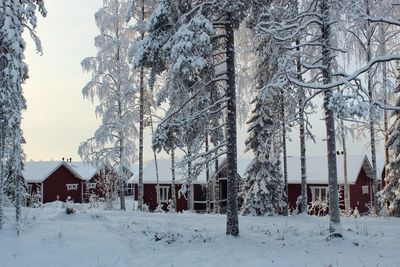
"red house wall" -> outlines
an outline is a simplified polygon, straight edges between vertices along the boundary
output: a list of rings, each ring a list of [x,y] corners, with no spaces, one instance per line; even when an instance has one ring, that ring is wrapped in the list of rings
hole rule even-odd
[[[156,184],[144,184],[144,203],[148,206],[150,211],[154,211],[157,207],[156,188]],[[176,207],[177,212],[181,212],[188,209],[188,202],[186,198],[181,194],[179,197],[179,191],[181,187],[180,183],[175,185],[176,198],[177,202]],[[199,184],[193,184],[194,192],[194,200],[196,201],[201,199],[203,195],[203,187]],[[170,184],[160,184],[160,186],[169,186],[168,195],[169,199],[172,199],[172,192]],[[139,199],[138,198],[138,187],[136,184],[134,188],[135,196],[135,200]],[[194,209],[197,210],[202,208],[202,205],[195,203]],[[168,203],[163,203],[163,210],[167,211]],[[186,196],[187,198],[187,193]]]
[[[71,196],[72,200],[77,203],[82,203],[82,185],[83,181],[75,177],[66,167],[62,165],[46,179],[43,183],[43,203],[51,202],[57,200],[57,199],[61,201],[66,201],[67,197]],[[67,191],[66,184],[78,184],[77,190],[73,190]]]
[[[293,210],[296,208],[296,203],[297,199],[301,194],[301,184],[288,184],[288,197],[289,207],[292,211]],[[307,195],[308,201],[310,204],[312,198],[311,193],[310,185],[308,185],[307,188]]]
[[[353,210],[356,206],[359,212],[365,212],[369,210],[365,205],[370,202],[370,200],[372,189],[371,180],[367,176],[363,167],[359,173],[355,184],[349,186],[350,192],[350,206]],[[301,184],[288,184],[288,194],[289,206],[292,210],[296,208],[296,203],[297,197],[301,195]],[[308,184],[307,189],[308,203],[312,202],[311,187],[314,186],[327,186],[327,184]],[[369,185],[369,194],[362,194],[362,185]],[[344,195],[342,191],[340,195],[339,202],[343,210],[344,208]],[[342,190],[342,187],[338,188]]]
[[[371,179],[368,178],[363,168],[362,168],[359,173],[355,184],[354,185],[350,185],[350,205],[353,210],[356,206],[360,213],[361,212],[365,212],[369,210],[365,205],[371,201],[371,196],[372,188]],[[368,194],[363,194],[362,191],[362,187],[363,185],[367,185],[369,186],[369,190]]]

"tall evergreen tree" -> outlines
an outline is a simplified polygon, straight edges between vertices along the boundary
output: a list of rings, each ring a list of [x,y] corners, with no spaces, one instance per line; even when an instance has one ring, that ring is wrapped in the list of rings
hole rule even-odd
[[[249,135],[246,141],[247,150],[252,150],[254,155],[254,159],[247,168],[245,179],[242,190],[243,204],[241,213],[245,215],[249,214],[254,215],[258,215],[273,214],[282,212],[287,205],[285,202],[284,187],[280,163],[280,158],[282,139],[281,141],[282,131],[281,126],[276,117],[279,112],[279,105],[275,105],[279,102],[279,96],[271,94],[270,96],[262,98],[258,97],[253,111],[252,116],[248,122],[249,126]]]
[[[397,85],[393,93],[396,99],[395,106],[399,109],[392,111],[391,118],[392,122],[389,128],[389,133],[387,146],[389,151],[389,164],[385,166],[386,169],[385,186],[379,193],[379,198],[380,206],[382,213],[386,213],[392,216],[400,217],[400,182],[399,178],[400,172],[400,107],[400,76],[398,73]]]
[[[3,208],[4,202],[4,193],[5,167],[8,161],[13,162],[13,177],[18,177],[22,176],[22,167],[23,155],[22,144],[24,140],[21,129],[22,110],[26,109],[26,103],[22,91],[22,84],[24,80],[28,78],[28,67],[24,60],[24,52],[26,44],[22,36],[24,29],[28,30],[35,43],[38,52],[42,51],[41,43],[36,34],[35,30],[37,26],[37,19],[36,14],[38,10],[44,17],[46,13],[43,0],[2,0],[0,3],[0,230],[4,220]],[[20,218],[20,188],[19,179],[15,179],[16,183],[16,220],[18,225]]]

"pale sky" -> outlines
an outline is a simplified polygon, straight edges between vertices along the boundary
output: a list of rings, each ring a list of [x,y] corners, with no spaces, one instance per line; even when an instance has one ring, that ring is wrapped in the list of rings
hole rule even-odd
[[[98,33],[94,20],[94,14],[101,6],[103,0],[46,0],[48,15],[45,19],[39,18],[38,33],[43,44],[44,52],[42,56],[36,54],[32,43],[29,39],[26,54],[26,61],[29,66],[29,78],[24,86],[24,93],[27,100],[28,108],[24,113],[23,128],[25,138],[27,143],[24,148],[28,160],[58,160],[65,156],[78,160],[77,150],[80,143],[93,135],[99,123],[94,114],[94,107],[89,100],[83,99],[81,91],[83,87],[90,79],[90,74],[83,73],[80,63],[83,58],[95,55],[94,38]],[[313,120],[313,129],[317,137],[317,144],[308,143],[307,152],[311,155],[326,155],[326,143],[322,141],[325,133],[323,119],[323,113],[319,112]],[[348,154],[363,154],[368,153],[369,149],[366,145],[366,140],[356,141],[348,140]],[[299,155],[299,144],[295,129],[288,145],[288,155]],[[243,156],[246,125],[239,130],[238,141],[238,150],[239,156]],[[148,133],[145,142],[145,161],[152,158]]]

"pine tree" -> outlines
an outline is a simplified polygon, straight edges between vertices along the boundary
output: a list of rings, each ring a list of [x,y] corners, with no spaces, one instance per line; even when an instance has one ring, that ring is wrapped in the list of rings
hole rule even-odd
[[[392,216],[400,217],[400,181],[399,179],[400,169],[400,100],[400,74],[397,80],[397,85],[393,93],[396,98],[396,107],[399,109],[392,111],[391,118],[392,122],[389,128],[389,133],[387,146],[389,151],[389,164],[385,166],[386,169],[385,186],[379,193],[379,197],[380,207],[383,214],[388,214]]]
[[[221,118],[222,110],[227,109],[225,140],[218,140],[211,137],[211,142],[216,141],[215,147],[206,153],[212,156],[192,166],[194,174],[188,177],[194,179],[199,172],[198,168],[204,166],[206,162],[215,160],[222,154],[227,153],[228,171],[227,234],[238,235],[237,197],[236,186],[236,137],[235,58],[234,31],[246,14],[246,1],[213,1],[201,3],[194,1],[161,1],[147,23],[148,32],[141,45],[137,58],[136,65],[150,68],[153,75],[166,73],[166,82],[158,94],[159,102],[164,102],[168,100],[169,108],[164,118],[160,123],[153,138],[153,147],[158,150],[162,149],[169,151],[178,147],[184,147],[193,151],[186,159],[186,163],[191,162],[205,155],[199,151],[206,135],[211,130],[207,126],[215,122],[219,122],[210,134],[223,127],[222,121],[214,118]],[[226,145],[226,152],[219,151]]]
[[[95,38],[95,44],[98,49],[97,56],[85,58],[81,63],[84,70],[92,72],[92,78],[83,89],[83,96],[92,98],[97,97],[99,101],[95,114],[101,117],[102,123],[95,133],[93,137],[84,142],[80,145],[78,153],[84,160],[100,169],[110,166],[116,171],[118,188],[120,199],[120,209],[126,210],[124,194],[125,182],[128,178],[126,171],[134,162],[136,151],[134,142],[137,132],[135,124],[138,120],[137,101],[134,74],[128,60],[128,50],[130,42],[133,37],[133,31],[126,23],[126,13],[128,2],[121,0],[110,0],[104,2],[104,6],[95,15],[96,22],[101,34]]]
[[[248,120],[249,127],[248,131],[249,135],[246,141],[247,150],[252,150],[254,155],[254,159],[247,168],[246,173],[246,177],[243,185],[242,194],[244,201],[241,213],[244,215],[257,215],[274,214],[282,212],[287,205],[284,200],[284,185],[282,179],[282,174],[280,164],[280,160],[281,146],[282,142],[281,137],[282,131],[278,120],[276,114],[279,114],[279,105],[277,105],[279,96],[269,95],[266,100],[259,97],[255,100],[256,104],[253,110],[253,116]]]
[[[42,51],[41,43],[35,32],[37,25],[37,19],[36,15],[37,11],[45,17],[46,13],[43,0],[33,0],[29,1],[25,0],[4,0],[0,2],[0,230],[4,220],[3,210],[4,200],[4,183],[6,172],[6,165],[8,161],[14,163],[13,168],[13,173],[14,177],[18,177],[22,176],[22,167],[23,155],[22,144],[24,140],[21,129],[21,112],[27,107],[22,92],[22,82],[28,78],[28,67],[24,61],[24,52],[26,44],[22,36],[24,29],[28,30],[35,43],[38,52]],[[15,179],[16,183],[16,220],[18,225],[20,218],[20,189],[19,179]]]

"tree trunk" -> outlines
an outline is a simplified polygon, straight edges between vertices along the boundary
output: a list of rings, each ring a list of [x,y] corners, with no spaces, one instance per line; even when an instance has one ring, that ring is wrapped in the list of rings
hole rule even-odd
[[[227,85],[227,90],[226,94],[228,98],[227,105],[226,133],[227,137],[227,212],[227,224],[226,233],[227,235],[238,236],[239,234],[238,206],[237,199],[236,179],[237,171],[237,155],[236,112],[235,71],[235,52],[234,35],[232,14],[227,12],[226,35],[226,43],[227,77],[228,78]]]
[[[4,203],[4,172],[4,160],[5,140],[6,133],[5,128],[5,124],[6,126],[4,112],[0,111],[0,132],[1,130],[0,139],[0,231],[2,228],[2,226],[4,222],[4,213],[3,209]]]
[[[213,183],[213,202],[214,200],[213,208],[213,212],[217,214],[221,213],[220,212],[220,200],[219,179],[218,175],[215,175]],[[215,161],[215,171],[216,173],[219,169],[219,164],[218,157]]]
[[[156,178],[156,197],[157,207],[160,207],[161,203],[160,194],[159,175],[158,163],[157,158],[157,154],[155,150],[153,150],[153,155],[155,164]],[[154,133],[153,120],[151,115],[150,117],[150,124],[152,136]]]
[[[389,149],[387,145],[388,141],[389,131],[388,112],[386,109],[383,111],[384,129],[384,134],[383,132],[384,138],[384,176],[386,179],[387,173],[387,167],[386,167],[389,163]],[[382,66],[382,81],[383,99],[384,105],[387,105],[388,100],[387,83],[387,63],[383,61]],[[387,54],[386,47],[385,25],[382,23],[380,26],[380,37],[381,55],[383,56]],[[381,174],[378,174],[379,179]]]
[[[188,195],[187,205],[187,209],[192,212],[193,212],[194,208],[193,199],[193,195],[192,178],[192,162],[190,161],[188,161],[188,181],[189,181],[187,189]],[[188,155],[189,157],[192,155],[191,150],[192,149],[188,148]]]
[[[344,123],[342,119],[340,120],[341,128],[341,134],[343,153],[343,157],[344,185],[344,201],[346,214],[349,214],[350,212],[350,207],[349,190],[348,177],[347,160],[347,156],[346,137],[344,131]]]
[[[140,69],[140,78],[139,91],[140,96],[139,102],[140,100],[139,117],[139,171],[138,192],[138,210],[143,211],[144,186],[143,183],[143,159],[144,127],[144,69],[142,66]],[[141,17],[142,23],[144,20],[145,13],[144,10],[144,0],[142,0],[141,13]],[[141,34],[141,39],[145,38],[143,30]]]
[[[308,213],[308,206],[307,185],[307,181],[306,158],[306,145],[305,118],[304,114],[305,106],[304,108],[305,102],[305,88],[299,88],[300,92],[299,99],[299,127],[300,149],[300,153],[301,175],[301,194],[300,213]],[[297,79],[300,81],[302,80],[302,76],[301,71],[302,71],[301,60],[301,50],[299,46],[300,44],[300,39],[296,39],[297,51],[298,54],[296,62]],[[296,8],[296,13],[299,13],[298,1],[295,2]]]
[[[301,94],[299,100],[299,115],[300,119],[299,123],[300,125],[299,129],[300,141],[300,152],[301,174],[301,195],[300,212],[303,213],[308,213],[307,185],[306,162],[306,145],[305,134],[304,109],[303,109],[305,98],[304,89],[301,88]]]
[[[206,213],[210,213],[210,188],[209,184],[210,180],[210,174],[209,163],[207,160],[206,167]],[[205,147],[206,153],[208,152],[209,148],[208,138],[208,134],[206,134],[205,141]]]
[[[338,196],[337,168],[336,155],[335,124],[335,119],[333,111],[330,104],[332,96],[332,89],[324,91],[324,98],[325,120],[327,139],[328,174],[329,182],[329,206],[330,224],[329,228],[330,232],[336,234],[340,229],[340,216]],[[324,67],[322,68],[323,82],[324,84],[328,84],[332,82],[332,65],[331,42],[331,31],[330,8],[330,0],[322,0],[321,4],[321,8],[323,19],[323,23],[321,27],[322,38],[322,63]]]
[[[171,177],[172,175],[171,188],[172,202],[173,210],[176,211],[177,211],[176,206],[177,205],[176,201],[175,178],[175,159],[174,150],[171,150]]]
[[[375,107],[371,105],[370,111],[369,122],[370,140],[372,167],[373,175],[372,180],[373,178],[373,212],[378,213],[379,211],[378,195],[379,187],[379,182],[377,178],[376,161],[376,149],[375,126],[375,117],[374,119],[375,111]],[[372,103],[374,99],[373,90],[373,72],[370,68],[367,73],[367,80],[368,94],[370,103]],[[367,54],[366,61],[370,62],[372,55],[371,46],[372,36],[370,22],[367,22],[367,44],[366,48],[367,50]],[[366,1],[366,5],[367,11],[366,9],[367,16],[370,15],[370,10],[369,1]]]
[[[288,207],[289,203],[288,198],[288,185],[287,164],[287,152],[286,135],[285,112],[284,95],[283,88],[281,91],[281,114],[282,134],[282,140],[283,160],[283,170],[284,190],[284,197],[286,204],[284,208],[284,216],[288,216],[289,211]]]

